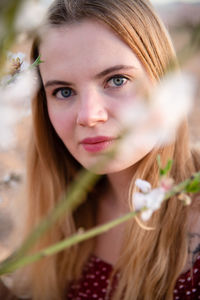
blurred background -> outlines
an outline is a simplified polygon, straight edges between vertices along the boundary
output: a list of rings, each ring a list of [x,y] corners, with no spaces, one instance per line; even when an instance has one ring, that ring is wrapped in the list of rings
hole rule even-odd
[[[5,118],[8,123],[12,121],[12,125],[8,127],[12,132],[10,139],[5,142],[4,147],[0,147],[0,260],[4,258],[8,253],[8,249],[10,242],[14,237],[13,233],[18,231],[12,229],[20,228],[20,209],[15,207],[19,197],[21,197],[20,190],[25,177],[25,170],[26,150],[28,138],[30,130],[30,110],[27,105],[27,112],[15,122],[10,120],[11,116],[0,115],[0,118]],[[197,87],[193,109],[189,117],[191,137],[191,143],[200,144],[200,81],[200,48],[193,50],[193,41],[195,44],[194,33],[200,36],[200,1],[180,1],[154,0],[152,2],[156,10],[163,20],[172,38],[175,48],[182,63],[182,69],[188,72],[194,76],[197,82]],[[30,52],[31,40],[20,36],[11,50],[13,53],[22,52],[26,54],[28,60]],[[16,114],[19,114],[22,108],[19,104],[16,108]],[[51,0],[40,0],[47,7]],[[9,136],[5,130],[3,134]],[[3,1],[5,6],[7,1]],[[187,48],[189,44],[190,49]],[[0,133],[0,139],[2,138]]]
[[[187,45],[192,48],[193,44],[192,39],[193,34],[197,31],[198,41],[200,36],[200,1],[184,0],[186,1],[160,0],[154,0],[152,2],[165,24],[170,34],[175,48],[179,57],[183,53],[186,46]],[[193,54],[191,50],[188,58],[183,61],[182,69],[187,72],[193,75],[197,82],[197,90],[193,109],[189,117],[190,124],[191,140],[192,143],[199,144],[200,140],[200,44],[197,49]]]

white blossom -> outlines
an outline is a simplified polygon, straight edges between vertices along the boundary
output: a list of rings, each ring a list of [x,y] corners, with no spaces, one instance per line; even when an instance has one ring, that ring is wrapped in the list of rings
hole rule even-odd
[[[139,192],[135,192],[133,196],[132,202],[133,206],[134,207],[136,211],[139,211],[143,209],[141,208],[144,208],[146,204],[146,198],[145,198],[143,193]]]
[[[14,130],[16,125],[23,117],[27,116],[30,112],[30,101],[37,89],[37,78],[34,70],[29,70],[21,72],[17,75],[14,81],[4,87],[0,86],[0,100],[1,98],[0,105],[0,149],[4,150],[4,151],[9,149],[15,146],[15,142],[16,142]]]
[[[148,193],[151,189],[151,184],[147,181],[141,179],[137,179],[135,183],[136,186],[144,193]]]
[[[45,2],[31,0],[27,0],[22,3],[22,7],[19,9],[19,13],[17,16],[15,24],[16,30],[19,32],[28,32],[33,31],[40,27],[40,26],[43,22],[45,18],[48,6],[47,6]]]
[[[10,107],[2,107],[2,104],[0,107],[0,149],[3,150],[7,150],[14,146],[15,142],[15,136],[13,130],[15,125],[18,120],[19,116],[19,112],[16,112],[14,108]]]
[[[33,96],[37,89],[37,77],[35,69],[30,67],[30,64],[25,61],[26,55],[20,52],[16,53],[8,52],[4,70],[4,77],[0,81],[0,145],[0,149],[4,151],[14,147],[16,142],[14,129],[17,123],[25,116],[30,113],[30,103]]]
[[[190,112],[193,102],[196,87],[196,83],[192,76],[183,73],[175,74],[169,74],[158,83],[157,83],[148,90],[149,94],[148,93],[145,99],[145,94],[142,90],[136,93],[132,99],[127,104],[125,103],[123,108],[120,113],[121,115],[121,122],[125,129],[125,133],[123,139],[126,142],[119,144],[119,151],[123,152],[124,157],[128,153],[130,146],[137,153],[141,153],[144,149],[148,149],[165,145],[173,142],[176,135],[176,132],[180,124]]]
[[[26,103],[30,103],[30,99],[34,94],[37,88],[37,77],[36,73],[34,69],[29,69],[29,70],[19,73],[15,78],[15,79],[5,86],[0,86],[0,91],[1,99],[3,103],[8,104],[9,101],[13,104],[20,104],[26,102]]]
[[[150,188],[147,192],[147,188],[151,184],[146,181],[139,179],[136,180],[137,184],[140,188],[142,190],[144,186],[144,191],[142,192],[136,192],[133,194],[132,201],[133,207],[134,207],[136,211],[141,211],[141,218],[145,221],[146,221],[152,216],[153,212],[159,209],[163,201],[165,196],[165,192],[166,192],[164,188],[160,187],[153,189]],[[139,185],[138,184],[139,181]]]
[[[193,104],[196,85],[194,78],[188,74],[184,73],[172,73],[174,74],[167,75],[156,88],[152,96],[152,106],[151,111],[155,121],[154,127],[152,133],[159,137],[159,144],[165,144],[171,141],[175,136],[176,131],[178,127],[181,122],[190,112]]]
[[[149,209],[146,210],[141,213],[141,217],[143,221],[148,221],[151,217],[153,213],[153,210]]]
[[[147,208],[152,209],[154,211],[160,208],[160,206],[163,200],[165,195],[165,191],[162,187],[158,187],[158,188],[153,189],[147,194],[146,195],[146,204]]]
[[[10,52],[8,52],[7,56],[10,61],[17,60],[18,58],[20,62],[20,66],[19,71],[24,71],[28,69],[30,65],[25,59],[26,59],[26,54],[21,52],[14,53]]]
[[[149,108],[147,104],[145,103],[144,99],[137,97],[137,99],[135,100],[131,100],[133,101],[128,107],[125,105],[121,108],[120,113],[120,118],[123,123],[124,127],[128,129],[128,130],[133,128],[137,129],[137,127],[141,124],[146,121],[146,120],[149,115]]]
[[[26,56],[24,53],[20,52],[16,53],[8,52],[7,55],[6,62],[4,68],[4,73],[5,75],[1,78],[0,83],[0,87],[5,86],[9,84],[11,82],[15,80],[16,76],[17,75],[22,72],[27,71],[30,66],[30,64],[25,60]]]

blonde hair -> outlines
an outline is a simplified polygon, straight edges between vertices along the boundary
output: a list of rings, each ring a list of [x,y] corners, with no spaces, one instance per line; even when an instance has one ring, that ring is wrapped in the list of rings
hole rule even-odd
[[[120,276],[114,299],[120,299],[123,293],[123,300],[155,300],[172,299],[175,282],[183,267],[187,256],[187,221],[188,209],[173,198],[163,204],[161,209],[154,214],[148,225],[156,228],[151,231],[143,230],[134,220],[128,221],[120,257],[115,267],[115,271],[120,271]],[[130,47],[140,60],[147,73],[152,79],[159,80],[167,71],[169,67],[177,65],[174,49],[165,28],[153,9],[149,1],[141,0],[56,0],[49,9],[48,22],[53,26],[62,26],[88,19],[94,19],[106,23]],[[81,167],[77,161],[73,158],[55,132],[50,122],[48,115],[43,85],[33,101],[33,132],[28,153],[28,201],[28,214],[26,227],[28,232],[52,209],[63,194]],[[46,258],[30,267],[31,277],[32,299],[59,300],[63,298],[70,282],[80,276],[83,265],[93,248],[93,240],[89,240],[73,247],[73,251],[68,249],[50,258]],[[174,162],[171,174],[176,183],[191,175],[196,169],[192,153],[189,148],[187,122],[183,121],[177,133],[176,141],[170,145],[152,151],[138,163],[130,188],[130,193],[134,192],[133,184],[136,178],[141,178],[149,181],[153,186],[157,186],[159,178],[156,157],[160,154],[163,166],[170,157]],[[39,249],[73,234],[79,227],[90,228],[95,225],[95,216],[96,210],[95,201],[91,201],[94,196],[90,193],[86,202],[79,207],[73,214],[67,216],[63,219],[39,241],[36,248]],[[37,41],[33,46],[32,59],[36,58],[39,53]],[[101,181],[95,188],[99,192],[101,188]]]

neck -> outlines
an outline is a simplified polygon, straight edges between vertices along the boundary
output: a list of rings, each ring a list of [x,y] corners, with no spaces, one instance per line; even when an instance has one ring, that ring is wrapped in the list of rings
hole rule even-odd
[[[107,175],[108,181],[108,194],[110,195],[109,199],[110,203],[116,211],[123,213],[125,213],[129,211],[128,196],[129,192],[129,188],[133,174],[133,170],[134,169],[130,168],[119,172],[113,173]]]

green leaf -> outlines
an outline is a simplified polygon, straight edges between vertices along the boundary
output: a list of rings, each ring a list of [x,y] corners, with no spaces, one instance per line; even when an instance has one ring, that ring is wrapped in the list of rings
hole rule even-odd
[[[36,60],[35,60],[31,66],[32,67],[36,67],[40,64],[45,62],[40,59],[41,57],[41,55],[39,55]]]
[[[166,166],[163,170],[163,174],[164,173],[163,175],[166,175],[170,172],[173,162],[173,160],[168,160],[168,162]]]
[[[173,164],[173,160],[168,160],[168,161],[165,167],[163,169],[161,166],[161,159],[159,154],[157,157],[157,161],[159,168],[160,176],[166,176],[170,171]]]
[[[187,193],[195,193],[200,192],[200,182],[198,178],[195,178],[190,182],[189,183],[186,187],[185,190]]]

